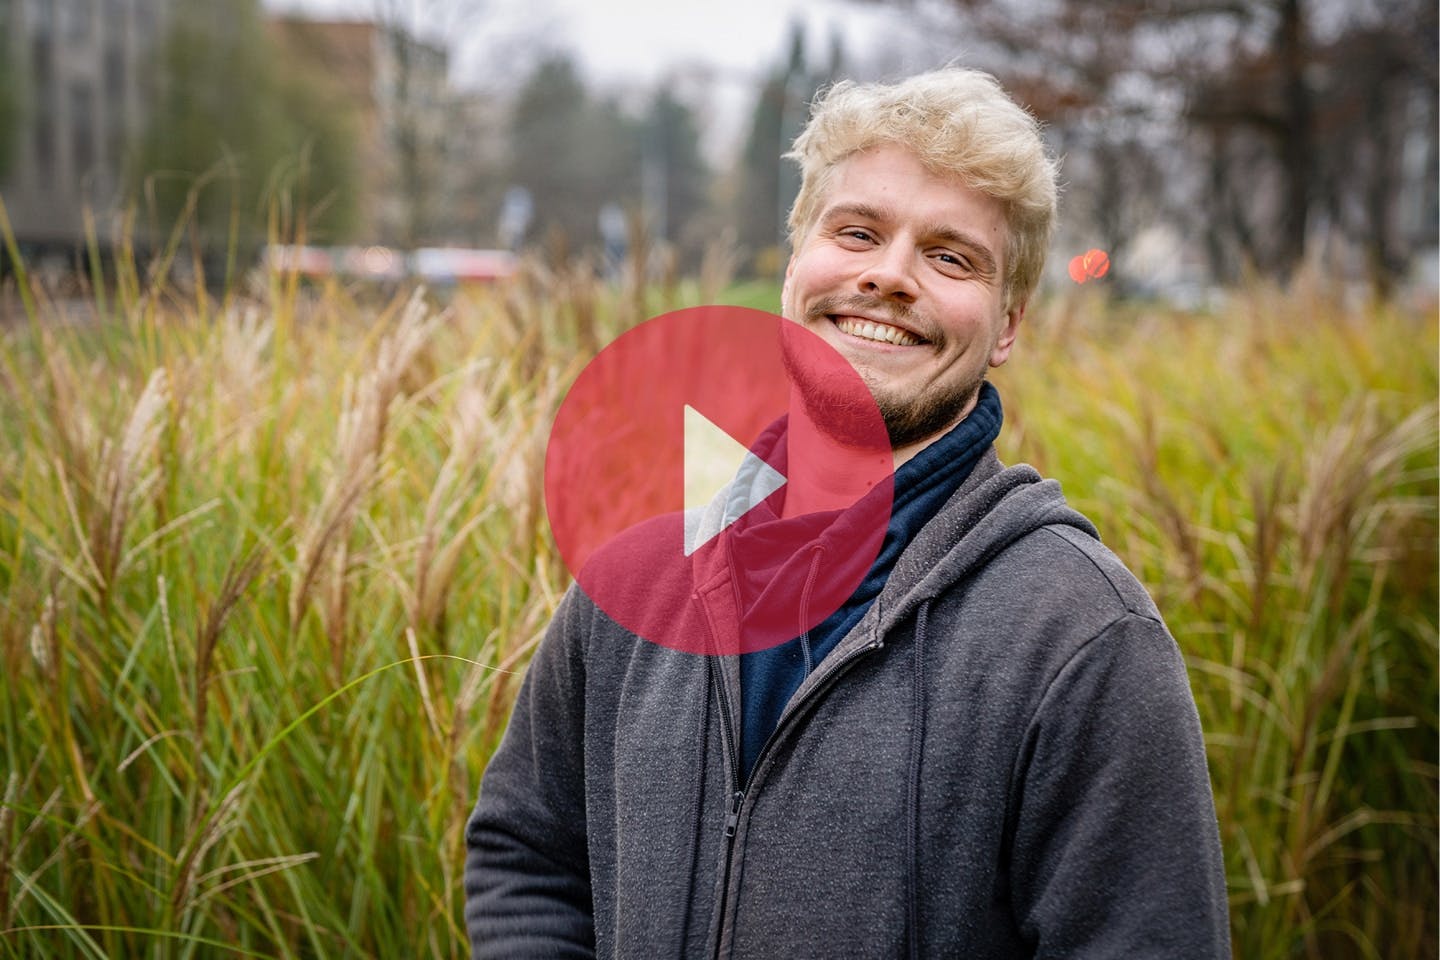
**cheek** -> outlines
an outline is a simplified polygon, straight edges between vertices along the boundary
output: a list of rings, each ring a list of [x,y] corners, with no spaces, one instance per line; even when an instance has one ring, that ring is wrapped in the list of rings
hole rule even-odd
[[[833,259],[818,253],[811,253],[797,263],[793,269],[787,272],[784,287],[784,295],[798,306],[802,301],[813,298],[821,294],[836,292],[837,285],[841,283],[841,272]]]
[[[806,277],[802,274],[794,274],[786,276],[782,289],[781,295],[782,311],[785,315],[797,320],[802,320],[807,301],[813,298],[813,288],[807,282]]]
[[[808,304],[822,297],[854,295],[861,292],[860,280],[869,262],[864,254],[844,250],[832,243],[815,242],[794,259],[787,272],[782,293],[783,302],[801,313]]]

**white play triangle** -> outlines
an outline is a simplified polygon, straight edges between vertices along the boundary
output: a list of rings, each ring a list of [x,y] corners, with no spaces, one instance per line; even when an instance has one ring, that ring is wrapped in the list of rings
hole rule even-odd
[[[742,502],[718,529],[697,536],[693,543],[687,536],[684,552],[687,557],[785,484],[787,478],[749,451],[746,447],[687,403],[684,407],[684,505],[686,510],[705,507],[739,473],[753,474],[753,480],[745,493],[747,502]]]

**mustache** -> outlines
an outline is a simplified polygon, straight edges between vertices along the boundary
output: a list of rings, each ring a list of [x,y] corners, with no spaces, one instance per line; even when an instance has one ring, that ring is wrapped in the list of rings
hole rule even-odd
[[[915,334],[935,346],[940,346],[943,337],[928,324],[921,315],[906,304],[892,300],[856,294],[847,296],[834,295],[823,297],[812,304],[806,313],[807,320],[815,323],[833,314],[861,314],[883,320]]]

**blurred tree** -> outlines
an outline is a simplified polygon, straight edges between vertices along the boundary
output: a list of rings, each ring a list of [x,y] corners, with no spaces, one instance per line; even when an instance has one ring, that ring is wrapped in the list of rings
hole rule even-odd
[[[626,116],[613,101],[591,99],[571,59],[558,55],[541,62],[519,92],[511,118],[510,183],[528,189],[535,205],[529,240],[543,240],[557,256],[597,244],[599,211],[609,203],[634,207],[639,199],[641,144],[638,124]]]
[[[693,112],[675,97],[668,86],[662,84],[651,101],[643,126],[642,198],[649,227],[656,239],[674,244],[685,266],[697,266],[708,238],[700,226],[707,201],[710,173],[701,154],[698,129]]]
[[[1223,61],[1206,63],[1193,55],[1185,119],[1209,146],[1209,199],[1224,216],[1210,225],[1212,251],[1229,239],[1245,261],[1275,275],[1286,277],[1317,241],[1337,239],[1361,251],[1365,273],[1378,293],[1387,296],[1420,245],[1433,245],[1436,207],[1433,170],[1404,169],[1406,155],[1435,154],[1436,13],[1434,4],[1417,0],[1382,0],[1377,4],[1348,6],[1316,0],[1268,0],[1242,6],[1239,11],[1191,0],[1192,5],[1239,24],[1237,42]],[[1427,210],[1423,220],[1412,218],[1403,232],[1396,228],[1402,211]],[[1267,186],[1274,202],[1264,203]]]
[[[1174,24],[1161,24],[1140,0],[1117,0],[1096,5],[1067,0],[1044,12],[1013,0],[989,6],[966,0],[954,0],[966,23],[965,39],[989,46],[993,72],[1045,123],[1054,151],[1064,158],[1064,177],[1070,188],[1062,194],[1065,221],[1082,224],[1092,243],[1105,248],[1114,262],[1122,262],[1143,229],[1160,218],[1185,224],[1192,211],[1172,187],[1184,177],[1177,169],[1178,114],[1185,97],[1184,77],[1173,61]],[[1109,287],[1124,293],[1148,282],[1118,269],[1110,274]]]
[[[1379,296],[1386,297],[1420,250],[1436,247],[1440,225],[1440,178],[1436,177],[1440,112],[1437,108],[1436,5],[1416,1],[1407,12],[1398,2],[1393,13],[1377,23],[1358,24],[1317,50],[1317,61],[1324,66],[1325,82],[1317,98],[1316,123],[1317,160],[1316,189],[1320,213],[1363,248],[1367,269]]]
[[[458,115],[462,107],[448,92],[448,39],[483,10],[486,0],[370,0],[387,54],[389,131],[402,210],[397,241],[406,248],[437,241],[447,215],[436,206],[441,200],[442,164],[456,157],[448,142],[450,134],[464,125]]]
[[[354,217],[354,137],[346,114],[322,91],[276,62],[261,26],[257,0],[217,0],[213,4],[179,6],[157,65],[160,94],[131,170],[131,181],[154,205],[155,227],[163,233],[184,214],[191,190],[198,190],[193,222],[206,242],[226,242],[233,225],[241,246],[249,248],[264,238],[270,202],[292,204],[310,236],[334,239],[344,236]]]
[[[1157,212],[1190,225],[1204,240],[1212,275],[1228,282],[1247,266],[1284,278],[1319,240],[1336,238],[1363,248],[1370,278],[1383,293],[1421,245],[1434,244],[1434,176],[1406,157],[1435,155],[1435,5],[1424,0],[1377,0],[1353,5],[1334,0],[1114,0],[1099,4],[1068,0],[1039,5],[1018,0],[950,0],[950,32],[964,37],[969,56],[991,69],[1048,123],[1072,186],[1065,198],[1101,235],[1114,257]],[[1403,216],[1419,191],[1426,215]]]
[[[358,218],[360,176],[356,150],[359,135],[356,118],[345,103],[343,95],[318,78],[311,78],[291,69],[280,69],[274,74],[279,94],[275,123],[279,153],[266,184],[267,196],[287,198],[304,219],[307,238],[327,244],[355,238]]]
[[[839,33],[829,35],[828,60],[821,68],[810,67],[806,55],[807,41],[803,25],[799,21],[791,23],[784,61],[771,72],[761,85],[751,119],[750,128],[736,171],[736,199],[732,207],[736,237],[750,258],[750,269],[759,276],[776,277],[783,268],[788,242],[787,216],[799,188],[798,166],[783,157],[808,120],[810,100],[820,88],[836,80],[844,69],[845,55]]]
[[[798,187],[798,176],[792,165],[781,159],[805,123],[807,99],[818,85],[819,79],[810,77],[806,69],[804,28],[799,22],[791,24],[786,61],[771,72],[761,86],[751,119],[750,128],[740,159],[738,201],[734,206],[737,238],[744,249],[753,257],[752,268],[761,275],[775,275],[783,264],[781,253],[786,244],[785,219]]]
[[[494,93],[456,92],[447,108],[448,118],[438,181],[429,185],[432,198],[426,233],[432,240],[464,246],[493,246],[501,243],[499,222],[505,191],[508,159],[507,134],[510,116],[507,102]]]

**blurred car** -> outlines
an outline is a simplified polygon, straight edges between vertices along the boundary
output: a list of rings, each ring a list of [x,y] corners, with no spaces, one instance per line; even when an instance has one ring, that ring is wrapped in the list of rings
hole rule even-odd
[[[517,266],[516,258],[510,251],[452,247],[430,247],[415,250],[410,257],[410,272],[412,276],[438,287],[469,283],[488,283],[507,278],[514,274]]]

